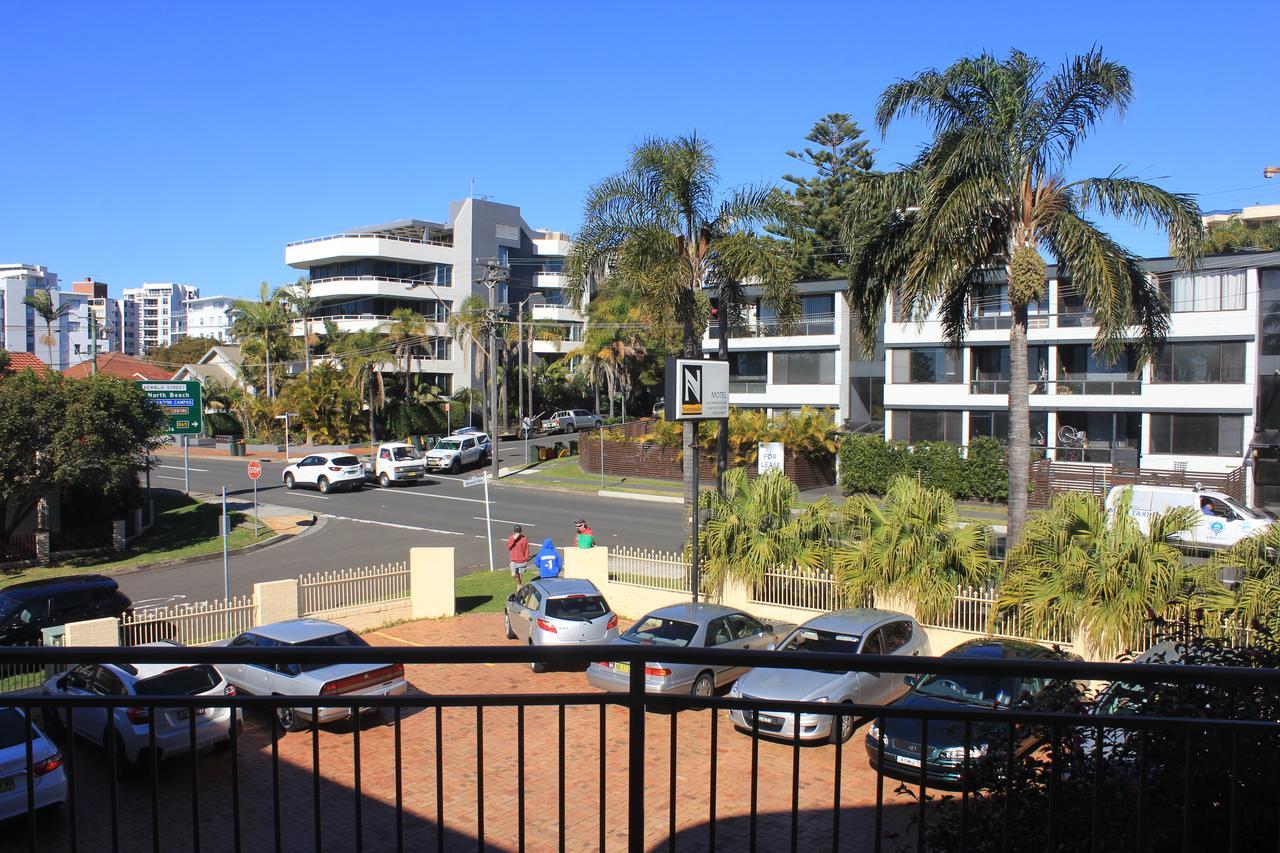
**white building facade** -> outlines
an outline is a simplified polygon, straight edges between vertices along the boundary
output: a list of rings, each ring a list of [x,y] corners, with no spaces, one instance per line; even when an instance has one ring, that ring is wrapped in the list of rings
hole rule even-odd
[[[566,335],[574,334],[570,324],[577,322],[579,340],[582,314],[563,305],[561,270],[569,239],[562,234],[531,229],[524,221],[518,207],[470,198],[451,203],[449,221],[402,220],[291,243],[285,247],[285,263],[306,273],[311,283],[311,297],[320,304],[312,319],[312,334],[323,334],[324,320],[330,320],[342,331],[389,329],[392,311],[405,307],[421,315],[430,325],[430,337],[421,347],[426,352],[411,359],[411,368],[447,393],[481,383],[465,347],[450,339],[446,319],[472,294],[488,301],[488,289],[475,281],[483,275],[485,259],[495,259],[510,270],[510,276],[494,296],[496,303],[511,306],[510,317],[536,293],[546,303],[533,311],[566,324]],[[302,324],[297,322],[293,333],[303,335]]]
[[[230,343],[236,341],[229,330],[235,318],[234,304],[236,298],[225,296],[211,296],[187,300],[186,306],[186,336],[211,338],[224,343]]]
[[[172,283],[144,283],[141,287],[123,289],[120,321],[123,349],[128,355],[143,356],[155,348],[168,345],[187,334],[186,306],[189,301],[199,298],[199,288],[191,285]]]

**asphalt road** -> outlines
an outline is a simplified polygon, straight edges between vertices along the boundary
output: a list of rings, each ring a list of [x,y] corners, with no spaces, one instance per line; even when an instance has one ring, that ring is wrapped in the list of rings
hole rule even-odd
[[[490,566],[483,487],[462,485],[471,472],[456,477],[434,474],[417,484],[382,489],[372,485],[357,492],[335,492],[326,496],[307,489],[286,490],[281,483],[283,462],[264,461],[258,491],[259,502],[326,517],[323,527],[276,546],[231,558],[231,594],[248,594],[254,582],[404,559],[412,545],[455,547],[459,575]],[[681,509],[679,505],[556,491],[517,485],[517,476],[493,483],[490,489],[494,564],[500,571],[506,568],[504,541],[513,524],[520,523],[536,548],[548,536],[559,546],[573,543],[573,520],[587,518],[600,544],[677,550],[681,548]],[[221,555],[175,568],[132,573],[120,576],[121,588],[135,600],[169,599],[184,595],[189,601],[222,597],[223,569]],[[190,471],[190,490],[218,495],[225,484],[234,508],[251,512],[253,493],[244,458],[192,457]],[[182,456],[165,455],[151,475],[153,487],[182,489]],[[513,442],[500,447],[501,461],[513,464],[523,460],[523,443]]]

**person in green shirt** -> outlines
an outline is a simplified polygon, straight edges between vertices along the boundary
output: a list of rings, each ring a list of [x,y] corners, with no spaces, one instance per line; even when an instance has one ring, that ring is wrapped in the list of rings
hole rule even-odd
[[[577,537],[577,545],[580,549],[584,549],[593,547],[595,543],[595,538],[593,532],[584,519],[580,519],[575,522]]]

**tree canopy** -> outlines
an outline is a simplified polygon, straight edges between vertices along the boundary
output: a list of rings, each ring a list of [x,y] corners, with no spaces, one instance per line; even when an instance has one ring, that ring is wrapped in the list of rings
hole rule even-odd
[[[1205,255],[1222,254],[1230,254],[1254,251],[1280,251],[1280,222],[1251,223],[1234,216],[1225,223],[1215,224],[1207,229],[1203,245],[1203,251]]]
[[[147,353],[146,360],[159,365],[176,368],[181,365],[197,363],[211,348],[223,344],[217,338],[198,336],[180,338],[169,345],[155,348]]]

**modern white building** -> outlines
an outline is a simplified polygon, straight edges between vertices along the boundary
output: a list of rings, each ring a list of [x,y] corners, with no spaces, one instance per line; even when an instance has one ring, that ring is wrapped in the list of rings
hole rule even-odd
[[[22,301],[25,297],[37,290],[46,290],[57,293],[58,277],[44,266],[25,264],[0,264],[0,348],[11,351],[33,353],[44,359],[48,359],[48,352],[36,352],[38,338],[44,334],[43,328],[39,328],[34,311]]]
[[[188,302],[199,298],[199,288],[191,285],[171,283],[144,283],[141,287],[124,289],[122,294],[121,327],[124,352],[141,357],[157,347],[166,346],[187,334],[186,306]]]
[[[426,353],[413,359],[411,367],[446,392],[480,383],[465,350],[451,339],[445,326],[448,318],[470,294],[488,300],[487,288],[475,281],[484,274],[483,262],[491,258],[510,269],[509,281],[499,287],[494,300],[515,309],[537,293],[546,303],[533,309],[535,317],[566,323],[567,335],[580,334],[582,318],[575,306],[565,306],[560,296],[563,287],[562,264],[569,245],[567,235],[531,229],[524,221],[518,207],[474,198],[451,202],[448,222],[405,219],[290,243],[285,247],[285,263],[308,274],[312,297],[320,303],[312,323],[312,334],[323,334],[323,321],[332,320],[340,330],[388,330],[393,310],[405,307],[422,315],[431,325],[433,337],[424,346]],[[300,321],[293,333],[303,334]]]
[[[234,306],[235,298],[226,296],[210,296],[188,300],[186,304],[186,336],[211,338],[223,343],[234,342],[230,329],[235,313]]]
[[[85,282],[76,282],[70,292],[59,291],[59,277],[42,266],[19,264],[0,265],[0,324],[3,328],[0,338],[0,347],[12,351],[34,353],[56,371],[60,371],[92,357],[91,319],[93,291],[84,289]],[[67,311],[50,327],[22,300],[39,291],[47,291],[55,308],[69,306]],[[105,285],[87,280],[101,292],[105,294]]]

